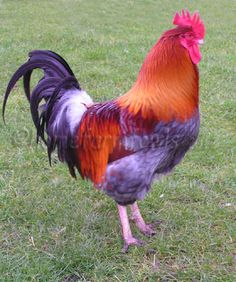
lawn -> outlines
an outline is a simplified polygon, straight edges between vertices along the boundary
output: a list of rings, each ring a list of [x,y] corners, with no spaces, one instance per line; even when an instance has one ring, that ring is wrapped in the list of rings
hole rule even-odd
[[[26,61],[28,52],[34,49],[51,49],[62,55],[69,63],[84,89],[88,91],[96,101],[104,101],[124,93],[132,85],[147,52],[164,31],[172,27],[172,18],[175,11],[187,7],[190,11],[199,10],[205,22],[207,33],[202,52],[203,58],[200,64],[201,128],[198,142],[172,174],[155,184],[152,191],[140,205],[145,218],[148,222],[162,220],[155,237],[147,238],[135,233],[147,242],[144,247],[131,247],[128,254],[121,254],[122,245],[119,222],[115,204],[112,200],[93,188],[91,183],[72,179],[66,167],[55,159],[53,167],[49,167],[45,147],[35,144],[35,130],[30,116],[28,103],[23,94],[22,82],[17,85],[9,101],[6,114],[7,126],[0,120],[0,281],[126,281],[236,281],[236,86],[235,21],[236,2],[227,0],[175,1],[119,1],[71,0],[31,1],[27,0],[15,1],[0,0],[0,63],[1,67],[0,88],[3,95],[9,79],[18,66]]]

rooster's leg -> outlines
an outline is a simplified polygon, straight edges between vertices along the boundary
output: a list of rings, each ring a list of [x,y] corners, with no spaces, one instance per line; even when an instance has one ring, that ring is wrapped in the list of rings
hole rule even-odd
[[[136,202],[130,206],[131,208],[131,216],[139,230],[145,235],[148,236],[152,236],[156,234],[156,231],[154,229],[154,224],[146,224],[140,212],[137,202]]]
[[[128,217],[127,212],[127,210],[125,206],[118,205],[118,208],[120,220],[122,228],[122,233],[124,242],[124,246],[123,251],[126,252],[128,251],[129,245],[137,245],[139,246],[143,244],[144,243],[140,240],[134,237],[133,236],[131,231]]]

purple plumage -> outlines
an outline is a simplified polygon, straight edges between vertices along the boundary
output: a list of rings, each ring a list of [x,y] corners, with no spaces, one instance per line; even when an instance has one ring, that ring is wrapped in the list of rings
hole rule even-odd
[[[133,153],[109,163],[106,172],[105,181],[102,185],[102,189],[118,203],[118,204],[123,205],[133,204],[136,200],[140,200],[144,199],[146,193],[150,190],[153,180],[171,171],[181,160],[189,149],[195,142],[197,138],[199,130],[199,114],[197,110],[193,117],[184,123],[175,121],[167,123],[159,122],[154,128],[152,133],[141,135],[140,134],[124,135],[121,139],[121,144],[127,151]]]

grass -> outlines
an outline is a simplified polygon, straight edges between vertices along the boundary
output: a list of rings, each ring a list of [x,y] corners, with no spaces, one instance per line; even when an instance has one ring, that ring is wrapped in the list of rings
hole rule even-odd
[[[146,240],[147,244],[141,248],[132,247],[127,255],[121,254],[122,243],[115,203],[101,193],[93,189],[90,183],[71,179],[65,166],[58,163],[49,168],[46,152],[41,145],[35,145],[35,134],[26,100],[23,94],[22,83],[18,84],[9,101],[7,112],[7,127],[0,121],[0,251],[0,281],[236,281],[236,192],[236,130],[235,31],[235,15],[236,3],[232,1],[156,1],[99,1],[54,0],[50,1],[8,1],[0,0],[0,63],[1,67],[0,86],[2,94],[10,77],[19,65],[26,61],[28,51],[35,49],[51,49],[62,55],[69,63],[84,88],[98,101],[110,99],[125,92],[132,84],[147,52],[163,31],[171,27],[172,16],[176,10],[187,7],[192,11],[198,9],[206,24],[207,34],[202,53],[203,59],[200,65],[201,105],[202,124],[199,141],[172,175],[155,184],[152,191],[140,206],[147,221],[162,220],[157,236]]]

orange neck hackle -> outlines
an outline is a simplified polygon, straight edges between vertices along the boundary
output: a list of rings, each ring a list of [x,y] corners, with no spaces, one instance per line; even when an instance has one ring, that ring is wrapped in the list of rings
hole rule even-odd
[[[193,64],[186,49],[182,47],[178,38],[164,35],[149,52],[142,66],[137,79],[132,88],[124,95],[118,98],[119,105],[128,109],[128,111],[134,115],[141,114],[144,119],[149,119],[161,120],[167,122],[176,119],[184,121],[191,117],[198,107],[198,71],[196,65]]]

